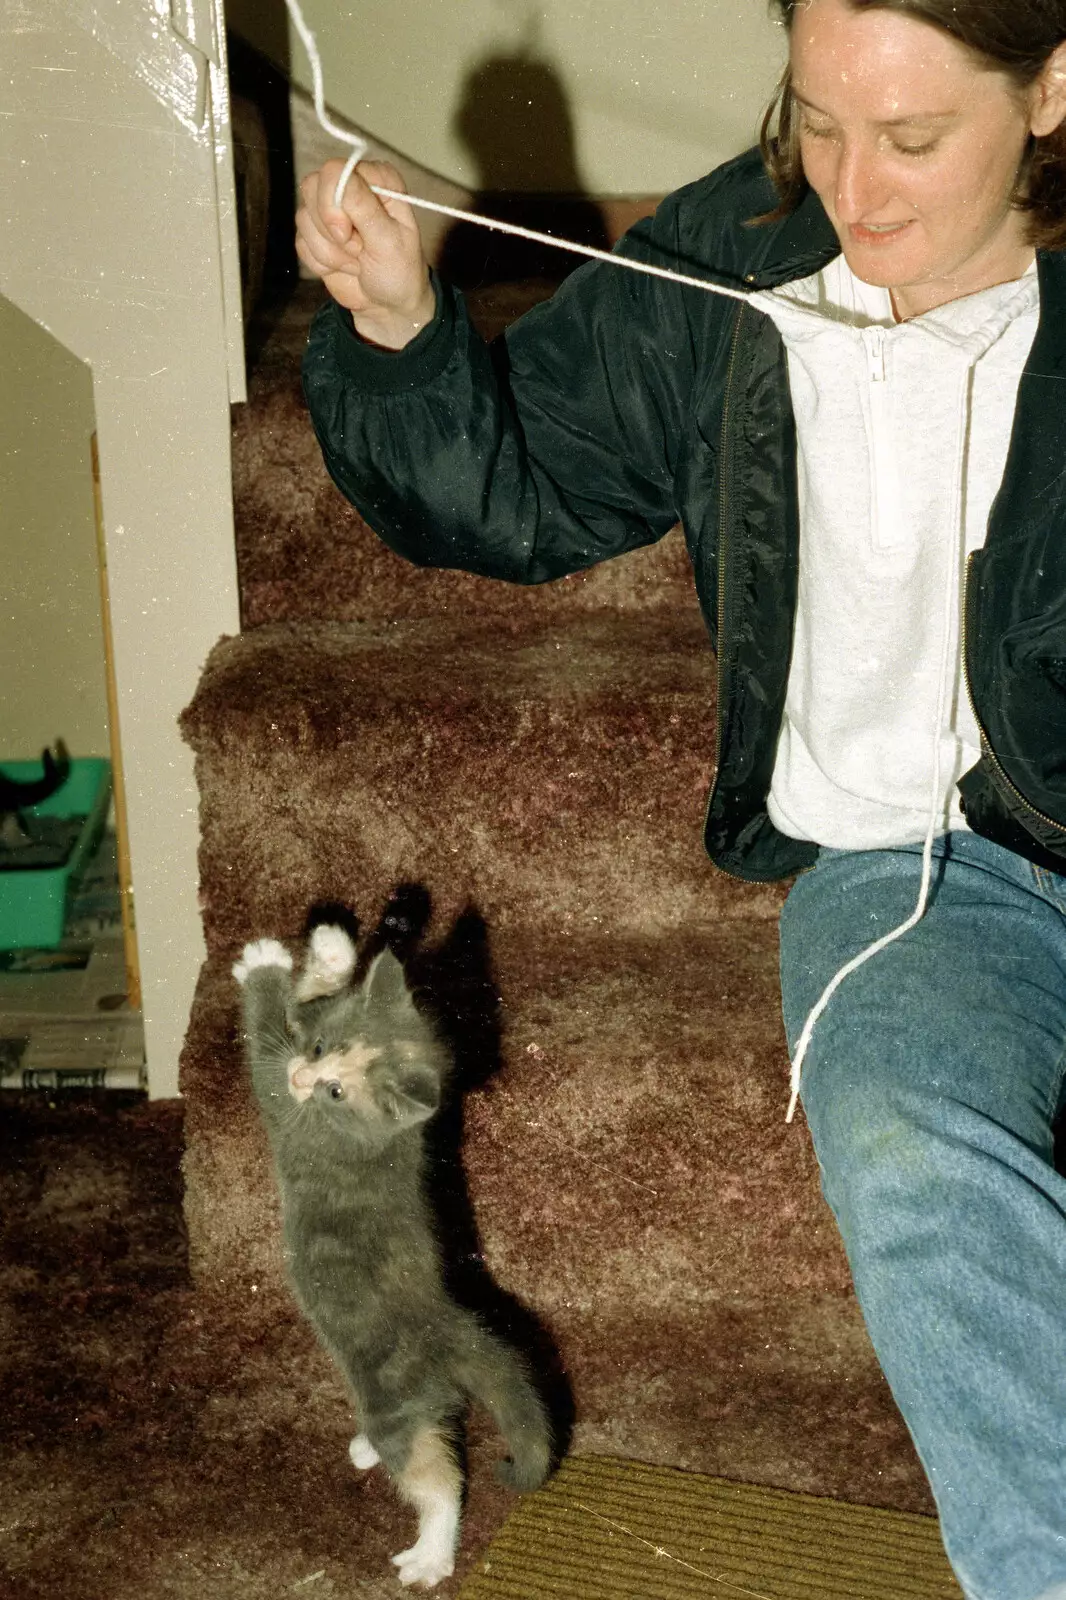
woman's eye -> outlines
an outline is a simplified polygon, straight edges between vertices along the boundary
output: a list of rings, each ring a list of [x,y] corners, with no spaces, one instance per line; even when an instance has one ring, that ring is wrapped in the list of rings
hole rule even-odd
[[[937,143],[936,139],[909,145],[893,141],[893,148],[899,153],[913,157],[922,157],[930,154],[935,150]],[[821,140],[826,140],[836,137],[834,127],[825,125],[819,126],[813,124],[804,117],[800,119],[799,130],[803,136]]]
[[[328,1093],[333,1100],[342,1100],[344,1097],[344,1091],[343,1087],[339,1081],[334,1080],[328,1084]]]

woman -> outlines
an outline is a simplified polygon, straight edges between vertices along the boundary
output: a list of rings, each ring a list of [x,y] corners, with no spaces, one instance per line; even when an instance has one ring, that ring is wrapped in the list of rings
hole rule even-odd
[[[494,361],[469,327],[460,299],[427,273],[409,207],[375,198],[366,181],[397,185],[394,171],[365,165],[334,208],[335,162],[303,182],[297,250],[334,297],[316,319],[305,363],[305,389],[331,475],[388,543],[413,561],[538,583],[654,540],[682,520],[719,666],[719,762],[705,829],[709,854],[723,870],[758,881],[799,873],[781,920],[782,990],[791,1047],[831,979],[873,940],[915,919],[925,835],[934,840],[932,882],[915,925],[846,978],[815,1026],[804,1068],[803,1101],[870,1333],[934,1488],[948,1553],[969,1600],[1063,1600],[1066,1595],[1066,1184],[1052,1167],[1052,1126],[1066,1103],[1066,220],[1066,0],[777,0],[790,34],[790,63],[762,147],[673,196],[622,242],[623,253],[753,290],[750,306],[603,265],[585,268],[512,329]]]

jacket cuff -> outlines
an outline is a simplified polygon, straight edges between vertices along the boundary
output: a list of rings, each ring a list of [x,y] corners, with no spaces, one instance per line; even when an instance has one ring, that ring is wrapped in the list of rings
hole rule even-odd
[[[355,331],[351,313],[332,301],[326,309],[333,325],[333,341],[339,369],[363,390],[378,393],[391,393],[420,387],[431,382],[442,372],[455,351],[457,318],[454,292],[431,271],[431,280],[437,303],[436,314],[401,351],[388,351],[366,344]]]

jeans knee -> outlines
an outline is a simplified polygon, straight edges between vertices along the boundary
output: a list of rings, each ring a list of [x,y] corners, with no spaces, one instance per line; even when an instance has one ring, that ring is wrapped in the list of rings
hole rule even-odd
[[[815,1073],[804,1093],[804,1105],[821,1172],[823,1193],[843,1226],[848,1217],[858,1225],[865,1216],[876,1223],[897,1198],[911,1198],[934,1178],[937,1142],[933,1118],[914,1090],[877,1074],[840,1074],[829,1084],[829,1074]]]

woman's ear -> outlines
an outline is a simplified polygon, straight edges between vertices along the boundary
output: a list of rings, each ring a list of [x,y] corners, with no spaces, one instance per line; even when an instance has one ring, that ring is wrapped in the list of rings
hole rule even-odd
[[[1066,117],[1066,40],[1056,48],[1049,58],[1033,86],[1033,97],[1030,121],[1032,134],[1038,138],[1046,137],[1055,131]]]

